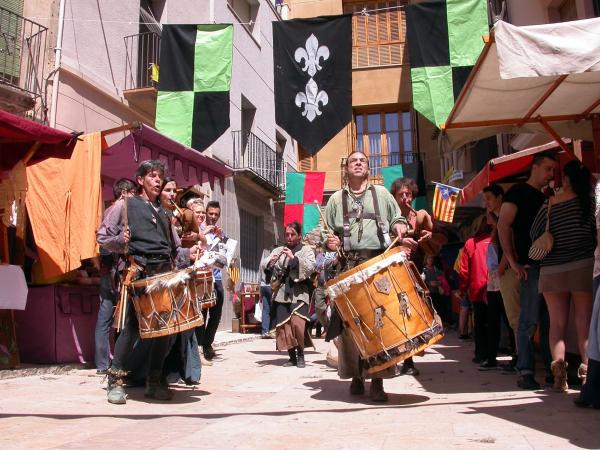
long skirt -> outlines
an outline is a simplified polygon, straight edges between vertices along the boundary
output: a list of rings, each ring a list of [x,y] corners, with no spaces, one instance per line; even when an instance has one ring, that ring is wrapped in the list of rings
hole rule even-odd
[[[275,309],[276,327],[276,349],[279,351],[286,351],[298,347],[303,348],[307,346],[314,346],[310,337],[307,332],[306,323],[309,322],[308,310],[308,306],[305,302],[291,303],[272,302]]]

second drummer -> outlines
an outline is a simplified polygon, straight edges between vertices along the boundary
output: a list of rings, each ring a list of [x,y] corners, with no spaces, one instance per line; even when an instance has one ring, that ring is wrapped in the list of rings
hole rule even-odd
[[[328,201],[325,212],[326,223],[336,235],[329,234],[326,238],[326,247],[332,251],[343,250],[346,257],[342,270],[348,270],[363,262],[380,254],[391,244],[390,232],[399,237],[399,243],[413,250],[416,243],[412,239],[402,242],[402,237],[408,230],[407,224],[393,196],[382,186],[371,185],[368,180],[369,174],[369,165],[367,157],[362,152],[354,152],[347,157],[346,164],[348,183],[346,187],[334,193]],[[359,352],[347,329],[343,329],[342,322],[339,315],[334,313],[328,330],[327,341],[339,335],[340,342],[338,356],[338,376],[343,379],[353,378],[349,389],[352,395],[361,395],[365,392],[364,381],[368,376],[363,367]],[[370,390],[370,398],[377,402],[384,402],[389,399],[383,388],[383,378],[390,378],[396,375],[395,366],[372,375]]]
[[[182,265],[188,265],[190,259],[195,259],[196,247],[187,249],[181,248],[179,239],[165,211],[158,201],[165,175],[165,165],[156,159],[141,162],[135,174],[139,194],[127,200],[127,210],[123,200],[118,201],[103,221],[97,233],[97,240],[99,244],[110,251],[118,253],[129,253],[140,268],[139,277],[146,277],[167,272],[173,269],[175,260]],[[126,307],[126,323],[115,343],[114,356],[112,364],[108,371],[108,383],[107,394],[109,403],[118,404],[126,403],[123,378],[127,375],[125,368],[134,343],[139,337],[138,325],[132,303],[128,302]],[[161,378],[164,359],[169,348],[170,336],[152,338],[145,396],[165,401],[172,397],[172,393]]]

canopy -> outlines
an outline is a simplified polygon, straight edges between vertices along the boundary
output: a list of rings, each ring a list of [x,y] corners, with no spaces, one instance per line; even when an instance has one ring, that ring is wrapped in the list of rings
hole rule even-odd
[[[0,170],[4,171],[12,169],[16,163],[20,161],[27,155],[29,164],[35,163],[51,157],[62,158],[69,158],[76,142],[76,134],[60,131],[7,112],[0,110]],[[39,142],[37,149],[32,147]],[[28,154],[31,149],[32,153]]]
[[[465,204],[472,200],[487,186],[493,183],[501,181],[510,181],[518,176],[527,174],[530,169],[534,155],[537,153],[554,149],[558,146],[554,143],[549,143],[507,155],[492,159],[485,164],[484,168],[462,189],[462,203]],[[575,158],[571,153],[561,152],[558,156],[560,166]]]
[[[446,124],[442,125],[443,132],[453,149],[470,142],[500,133],[546,132],[556,139],[562,136],[593,141],[591,115],[600,112],[600,18],[535,26],[517,27],[499,20],[495,25],[491,35],[487,39],[483,50],[452,110]]]
[[[186,186],[203,183],[208,181],[214,189],[214,180],[219,179],[222,192],[224,188],[224,178],[233,174],[231,168],[195,150],[185,146],[163,135],[154,129],[143,124],[137,124],[126,128],[131,129],[131,133],[120,141],[107,149],[103,154],[102,159],[101,172],[104,183],[103,190],[104,198],[112,198],[112,183],[121,178],[127,178],[132,179],[139,163],[149,159],[159,159],[167,165],[169,175],[174,177],[179,186]]]

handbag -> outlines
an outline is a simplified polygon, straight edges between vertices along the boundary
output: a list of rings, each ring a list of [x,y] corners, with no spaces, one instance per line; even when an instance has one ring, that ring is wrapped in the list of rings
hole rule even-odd
[[[254,320],[257,322],[262,322],[262,309],[263,311],[262,305],[262,301],[257,301],[255,305],[254,314],[253,312]]]
[[[535,261],[539,261],[545,258],[551,250],[554,243],[554,239],[552,235],[549,230],[550,224],[550,219],[551,209],[552,203],[550,198],[548,202],[547,216],[546,225],[544,233],[533,242],[529,250],[528,255],[530,259]]]

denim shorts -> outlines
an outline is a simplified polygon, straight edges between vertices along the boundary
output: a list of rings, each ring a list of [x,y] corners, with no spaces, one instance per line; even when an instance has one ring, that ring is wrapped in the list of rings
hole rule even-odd
[[[464,307],[465,308],[470,309],[472,308],[472,304],[470,300],[466,297],[462,297],[460,300],[460,307]]]

